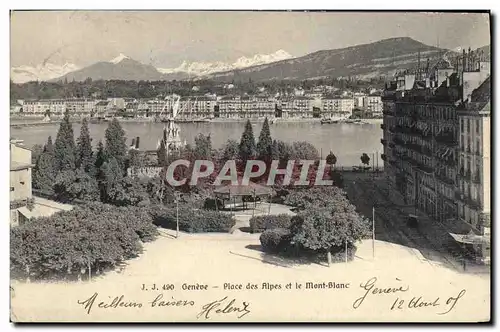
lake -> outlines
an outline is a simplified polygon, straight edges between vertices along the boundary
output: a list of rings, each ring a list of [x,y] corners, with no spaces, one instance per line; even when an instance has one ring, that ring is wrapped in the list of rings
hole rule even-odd
[[[381,143],[382,133],[380,122],[371,124],[327,124],[323,125],[318,122],[281,122],[270,125],[272,139],[279,139],[287,142],[300,141],[307,141],[313,144],[320,152],[324,159],[330,150],[338,157],[337,166],[352,166],[360,164],[360,157],[362,153],[367,153],[376,165],[383,165],[380,155],[384,151]],[[206,123],[180,123],[181,137],[193,145],[195,136],[200,133],[211,134],[213,148],[219,148],[229,139],[234,139],[239,141],[245,126],[245,122],[210,122]],[[140,136],[140,149],[151,150],[156,149],[157,142],[161,135],[164,124],[147,122],[141,123],[121,122],[127,136],[127,144],[131,145],[131,139]],[[25,145],[30,147],[36,144],[44,144],[50,134],[54,142],[59,124],[11,128],[10,137],[24,140]],[[104,140],[104,134],[107,127],[107,122],[97,124],[88,124],[94,145],[100,140]],[[263,123],[253,123],[254,135],[257,140]],[[79,135],[80,123],[73,123],[75,138]]]

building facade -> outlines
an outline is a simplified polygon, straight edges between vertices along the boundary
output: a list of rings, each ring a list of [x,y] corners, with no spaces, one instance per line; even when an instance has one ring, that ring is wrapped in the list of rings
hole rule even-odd
[[[460,106],[458,110],[459,132],[458,165],[459,169],[457,181],[457,195],[458,215],[459,219],[471,225],[479,234],[488,238],[490,237],[491,219],[491,158],[490,154],[491,148],[491,128],[490,79],[488,78],[481,86],[472,93],[469,101]],[[490,246],[485,244],[478,248],[481,252],[481,256],[488,260],[490,256]]]
[[[355,100],[353,98],[336,96],[327,96],[321,99],[321,113],[323,118],[347,118],[351,116],[354,108],[354,104]]]
[[[32,198],[32,189],[31,187],[32,183],[31,179],[32,175],[32,168],[31,151],[16,141],[10,141],[10,202],[19,201],[26,201]]]
[[[304,97],[295,97],[287,98],[287,97],[277,100],[277,107],[282,118],[313,118],[313,103],[314,99],[310,97]]]
[[[472,56],[470,52],[452,66],[448,63],[439,62],[434,66],[423,69],[419,68],[399,74],[394,81],[387,84],[381,100],[383,104],[383,137],[381,141],[384,147],[384,153],[382,157],[387,178],[408,202],[437,221],[464,220],[473,227],[479,223],[480,215],[490,208],[484,201],[484,194],[489,192],[489,177],[486,184],[477,185],[477,180],[485,181],[484,174],[490,164],[485,161],[489,154],[479,157],[477,153],[484,153],[486,143],[489,149],[489,132],[484,128],[490,125],[487,116],[473,121],[469,118],[478,117],[469,113],[468,108],[459,106],[470,100],[473,91],[483,83],[480,79],[489,77],[489,66],[481,65],[482,58]],[[474,213],[470,208],[462,207],[456,197],[468,197],[466,202],[475,207]],[[476,185],[468,185],[459,180],[465,176],[472,181],[476,181]],[[483,204],[478,206],[478,200]]]
[[[382,117],[383,107],[381,96],[376,95],[374,96],[367,96],[363,97],[363,108],[374,117],[377,118]]]

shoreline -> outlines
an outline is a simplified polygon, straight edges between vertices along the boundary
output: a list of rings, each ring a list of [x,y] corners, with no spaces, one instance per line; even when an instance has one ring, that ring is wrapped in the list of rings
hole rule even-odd
[[[10,118],[9,125],[14,128],[19,127],[41,126],[59,124],[62,120],[43,121],[40,119],[30,119],[15,117],[17,118]],[[201,124],[206,123],[245,123],[248,119],[252,123],[260,123],[265,120],[261,118],[226,119],[224,118],[216,118],[209,121],[195,120],[181,120],[176,123],[180,124],[185,123],[197,123]],[[279,119],[272,119],[269,121],[276,121],[269,124],[292,123],[321,123],[321,118],[287,118],[285,119],[281,118]],[[124,123],[163,123],[161,122],[155,122],[145,118],[135,118],[131,119],[119,119],[119,122]],[[363,122],[360,124],[379,124],[383,123],[383,119],[359,119]],[[71,123],[80,123],[81,119],[71,121]],[[334,123],[336,124],[353,124],[351,123],[341,123]],[[110,121],[100,121],[99,123],[105,123]],[[96,122],[91,121],[90,124],[95,124]],[[326,125],[335,125],[333,124],[323,124]]]

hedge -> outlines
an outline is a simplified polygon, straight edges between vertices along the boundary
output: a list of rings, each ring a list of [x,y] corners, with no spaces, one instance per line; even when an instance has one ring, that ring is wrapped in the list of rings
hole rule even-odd
[[[231,215],[209,210],[199,209],[194,209],[187,206],[179,206],[178,216],[179,218],[179,229],[186,232],[191,233],[216,232],[227,232],[237,223]],[[172,207],[163,207],[152,212],[154,217],[154,224],[161,227],[169,229],[176,229],[176,208]]]
[[[266,230],[260,235],[260,240],[263,251],[270,253],[278,253],[286,251],[290,246],[291,234],[289,230],[285,228],[276,228],[272,229]]]
[[[252,217],[249,222],[250,224],[250,228],[252,233],[260,233],[266,230],[278,228],[289,228],[291,224],[291,220],[292,216],[287,214],[281,214],[277,215],[256,216]]]
[[[126,260],[138,256],[142,251],[141,242],[151,241],[157,236],[157,228],[152,224],[153,219],[148,209],[135,207],[127,207],[119,208],[98,203],[93,203],[84,206],[78,207],[71,211],[59,212],[50,217],[39,218],[30,220],[24,224],[11,229],[11,268],[14,276],[27,277],[33,277],[43,279],[51,277],[66,277],[87,274],[89,266],[92,271],[100,271],[117,266]]]

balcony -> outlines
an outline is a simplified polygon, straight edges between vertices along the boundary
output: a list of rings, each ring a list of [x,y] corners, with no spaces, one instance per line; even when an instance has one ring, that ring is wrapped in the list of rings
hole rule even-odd
[[[481,179],[480,172],[476,172],[473,177],[472,180],[475,183],[481,183]]]
[[[472,199],[470,195],[464,195],[464,203],[474,210],[481,210],[482,206],[481,207],[481,202],[475,199]]]
[[[381,143],[382,145],[386,145],[387,141],[385,139],[381,139]]]
[[[381,124],[380,126],[382,130],[386,130],[387,126],[385,124]]]
[[[455,191],[455,199],[458,201],[464,202],[465,197],[464,194],[459,191]]]
[[[387,161],[387,156],[385,154],[381,154],[381,159],[385,161]]]
[[[447,176],[445,172],[440,172],[442,173],[436,173],[436,177],[441,181],[449,185],[455,185],[455,181]]]

